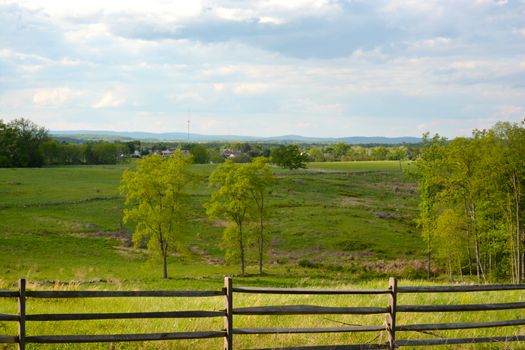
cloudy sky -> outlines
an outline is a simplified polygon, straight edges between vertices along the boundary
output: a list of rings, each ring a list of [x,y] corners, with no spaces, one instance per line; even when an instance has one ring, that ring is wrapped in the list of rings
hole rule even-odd
[[[269,136],[292,134],[311,136],[420,136],[425,130],[450,137],[468,135],[473,128],[487,128],[498,120],[519,121],[525,117],[525,0],[498,0],[270,0],[252,1],[230,0],[175,1],[157,0],[45,0],[0,1],[0,118],[6,120],[24,116],[52,130],[115,130],[165,132],[186,130],[188,117],[194,133]]]

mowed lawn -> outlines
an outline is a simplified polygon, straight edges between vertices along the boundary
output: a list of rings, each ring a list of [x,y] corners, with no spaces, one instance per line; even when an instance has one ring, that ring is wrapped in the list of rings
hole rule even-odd
[[[169,272],[174,279],[160,282],[160,264],[150,259],[144,249],[134,250],[130,243],[133,226],[121,224],[123,204],[118,191],[121,174],[128,165],[112,166],[88,166],[29,169],[0,169],[0,244],[3,253],[0,257],[1,279],[11,286],[20,276],[35,280],[64,281],[118,281],[134,285],[187,285],[191,280],[208,281],[213,285],[221,285],[223,275],[239,273],[238,265],[225,265],[220,244],[225,221],[207,219],[203,204],[209,200],[210,190],[207,185],[207,177],[216,166],[195,164],[192,168],[199,180],[188,189],[192,196],[188,233],[178,237],[182,248],[170,258]],[[344,172],[319,172],[309,164],[310,169],[293,171],[274,168],[277,183],[268,196],[269,200],[267,276],[251,277],[254,284],[288,286],[307,277],[314,283],[329,277],[335,282],[394,274],[412,273],[417,260],[422,258],[423,245],[413,221],[417,213],[417,195],[414,182],[391,164],[399,166],[398,162],[383,162],[384,168],[363,174],[356,165],[348,165]],[[256,258],[252,248],[249,253],[249,273],[256,274]],[[314,163],[329,165],[334,163]]]

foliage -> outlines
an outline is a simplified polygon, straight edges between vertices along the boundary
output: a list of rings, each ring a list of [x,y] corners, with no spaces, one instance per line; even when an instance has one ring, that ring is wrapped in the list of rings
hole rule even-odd
[[[306,163],[308,159],[308,155],[304,153],[300,150],[299,146],[295,145],[289,145],[285,146],[281,146],[273,150],[271,154],[273,163],[284,168],[287,168],[291,170],[296,169],[302,168],[306,168]]]
[[[458,261],[454,270],[463,275],[463,266],[466,266],[466,272],[472,274],[474,270],[479,279],[487,280],[487,276],[510,277],[517,282],[525,279],[523,256],[524,250],[524,234],[522,225],[524,208],[521,195],[525,181],[525,163],[522,158],[525,151],[525,130],[523,124],[500,123],[490,130],[474,130],[472,138],[457,138],[449,142],[437,136],[431,140],[425,135],[421,157],[415,162],[421,200],[419,222],[428,245],[429,262],[431,252],[435,252],[438,258],[448,252],[447,261],[438,261],[443,267],[447,267],[451,276],[453,267],[452,256]]]
[[[199,144],[195,144],[190,148],[190,152],[192,156],[194,164],[204,164],[208,163],[210,158],[209,157],[207,150],[203,145]]]
[[[211,217],[222,217],[229,221],[230,225],[224,232],[226,242],[236,241],[238,245],[236,254],[230,251],[234,248],[231,244],[227,246],[226,252],[227,256],[238,256],[240,261],[241,268],[241,272],[244,276],[246,263],[246,240],[244,226],[251,213],[252,206],[251,202],[250,181],[242,172],[242,165],[228,161],[220,165],[211,173],[208,184],[216,190],[211,195],[210,201],[205,205],[207,214]]]
[[[44,157],[42,147],[43,143],[49,140],[48,130],[35,124],[28,119],[20,118],[5,124],[0,119],[0,167],[41,167],[44,163]]]
[[[187,209],[188,196],[184,189],[191,180],[192,176],[188,169],[191,162],[191,157],[186,157],[182,151],[175,151],[173,157],[163,158],[158,155],[149,156],[137,161],[137,170],[126,170],[123,174],[120,190],[125,196],[125,203],[128,207],[124,211],[124,222],[133,221],[136,225],[133,240],[137,248],[145,240],[150,251],[161,255],[163,263],[163,277],[168,279],[167,264],[167,258],[170,251],[174,249],[185,231],[188,214]]]
[[[271,169],[268,165],[268,158],[262,157],[256,157],[252,162],[245,165],[238,170],[241,172],[240,176],[246,178],[249,182],[248,187],[255,206],[255,212],[254,217],[257,221],[256,236],[257,255],[259,263],[259,273],[263,274],[263,260],[266,248],[266,242],[268,241],[265,230],[265,223],[267,216],[267,200],[266,196],[269,189],[275,182]]]

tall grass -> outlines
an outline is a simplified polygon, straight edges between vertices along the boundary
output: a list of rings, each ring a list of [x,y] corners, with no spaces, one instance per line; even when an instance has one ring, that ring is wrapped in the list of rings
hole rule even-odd
[[[138,298],[36,299],[28,299],[27,314],[46,313],[136,312],[143,311],[218,310],[224,309],[223,298],[219,296],[206,298]],[[223,329],[222,318],[207,319],[116,320],[103,321],[28,322],[27,335],[94,334],[181,332]],[[293,346],[381,343],[387,341],[386,331],[374,333],[344,333],[296,335],[234,335],[234,348],[282,347]],[[239,316],[234,316],[234,328],[252,327],[256,328],[333,327],[348,325],[384,325],[385,315],[313,315],[291,316]],[[387,303],[387,295],[369,296],[323,296],[248,294],[234,293],[234,307],[281,305],[311,305],[349,307],[362,306],[385,307]],[[523,291],[498,292],[411,294],[398,294],[398,305],[429,304],[468,304],[524,301]],[[101,344],[31,345],[27,349],[222,349],[222,339],[218,339]],[[422,323],[475,322],[523,318],[523,310],[447,313],[398,313],[397,325]],[[444,337],[465,337],[513,335],[525,335],[525,330],[523,326],[492,329],[445,331],[436,331],[425,334],[418,332],[397,332],[397,339],[414,339]],[[524,344],[516,343],[502,344],[482,344],[458,346],[439,346],[440,349],[522,349]],[[386,281],[374,281],[357,285],[338,285],[339,288],[365,289],[386,287]],[[0,313],[16,313],[16,300],[1,300]],[[0,333],[16,335],[16,323],[0,323]],[[402,281],[400,285],[414,285],[413,281]],[[67,289],[78,289],[74,285]],[[16,348],[7,345],[5,349]]]

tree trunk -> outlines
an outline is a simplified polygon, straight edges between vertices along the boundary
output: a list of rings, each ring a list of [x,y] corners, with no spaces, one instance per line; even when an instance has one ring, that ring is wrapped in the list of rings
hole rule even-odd
[[[168,279],[167,262],[167,254],[163,252],[163,277],[164,279]]]
[[[427,247],[427,279],[430,280],[431,274],[431,235],[429,230],[428,234]]]
[[[473,203],[469,203],[468,210],[470,218],[470,228],[473,232],[476,263],[476,270],[478,279],[482,279],[485,280],[485,276],[482,264],[481,263],[481,257],[479,239],[478,234],[476,228],[476,209]]]
[[[520,283],[523,279],[523,263],[521,255],[522,251],[521,247],[522,243],[521,244],[520,225],[520,201],[519,184],[515,174],[513,174],[512,179],[512,184],[513,188],[515,213],[516,240],[516,267],[517,283]]]
[[[458,264],[459,270],[461,281],[463,281],[463,273],[462,269],[461,258],[459,254],[458,253],[457,259],[458,257]]]
[[[264,208],[262,203],[261,202],[260,215],[260,219],[259,240],[259,274],[262,275],[263,273],[263,265],[264,245],[264,225],[263,214]]]
[[[448,263],[449,277],[450,282],[452,279],[452,270],[451,257],[449,253],[448,258]]]
[[[242,222],[239,222],[238,226],[239,228],[239,246],[240,250],[241,268],[241,275],[245,276],[245,260],[243,236],[242,226]]]
[[[167,243],[164,242],[162,233],[159,233],[159,248],[161,252],[163,261],[163,277],[164,279],[168,279],[167,262],[167,255],[168,249]]]

